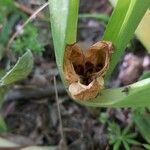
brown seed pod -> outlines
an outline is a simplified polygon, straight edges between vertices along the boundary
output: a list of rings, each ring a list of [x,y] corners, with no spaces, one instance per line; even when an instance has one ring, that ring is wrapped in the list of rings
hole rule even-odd
[[[107,41],[100,41],[91,46],[87,51],[83,52],[78,44],[68,45],[66,46],[64,60],[64,70],[65,78],[67,82],[69,85],[69,91],[73,99],[78,100],[88,100],[96,97],[99,92],[104,88],[104,80],[103,78],[109,66],[110,58],[113,51],[112,43]]]

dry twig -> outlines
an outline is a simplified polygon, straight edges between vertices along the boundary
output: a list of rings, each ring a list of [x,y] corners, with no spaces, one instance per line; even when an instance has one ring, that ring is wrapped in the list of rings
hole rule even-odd
[[[25,5],[15,2],[14,1],[14,5],[18,8],[25,12],[25,13],[30,15],[34,14],[34,10],[33,10],[30,8],[25,6]],[[41,19],[41,20],[48,21],[49,21],[48,18],[41,13],[39,12],[37,15],[37,17]]]
[[[63,127],[61,115],[60,106],[58,98],[58,94],[57,87],[56,78],[54,75],[54,82],[55,92],[57,107],[58,114],[60,126],[61,139],[63,140],[60,141],[61,147],[60,149],[63,150],[67,150],[68,149],[67,146],[64,134],[63,129]]]

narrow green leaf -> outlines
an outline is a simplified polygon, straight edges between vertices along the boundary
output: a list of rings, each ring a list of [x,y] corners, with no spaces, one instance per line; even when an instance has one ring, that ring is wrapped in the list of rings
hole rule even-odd
[[[121,141],[119,140],[114,144],[113,149],[114,150],[119,150],[119,149],[121,145]]]
[[[132,126],[129,125],[123,129],[122,134],[123,135],[129,134],[127,133],[130,131],[130,127]]]
[[[126,87],[120,88],[108,89],[104,90],[95,98],[91,100],[85,101],[76,101],[79,103],[87,106],[98,107],[143,107],[150,106],[150,99],[149,101],[150,93],[150,79],[147,79],[143,80],[133,84]]]
[[[18,14],[13,14],[10,18],[10,19],[7,24],[6,22],[6,25],[5,25],[0,33],[0,38],[1,44],[6,44],[12,31],[12,28],[16,22],[16,21],[19,17],[19,15]]]
[[[139,81],[145,79],[150,78],[150,71],[147,71],[143,72],[143,73],[139,79]]]
[[[32,54],[30,50],[29,50],[21,57],[20,57],[18,61],[15,65],[11,70],[7,72],[5,76],[1,78],[0,83],[0,87],[3,86],[8,85],[20,80],[25,78],[31,71],[33,66],[33,58]]]
[[[58,68],[60,72],[61,77],[63,78],[63,66],[64,52],[66,44],[72,44],[76,42],[77,23],[78,17],[78,8],[79,0],[49,0],[50,17],[51,23],[51,27],[53,38],[54,47],[55,51],[56,60]]]
[[[137,133],[129,133],[125,136],[128,138],[135,138],[137,135]]]
[[[138,26],[138,27],[135,32],[135,34],[140,41],[146,49],[150,52],[150,46],[149,42],[150,32],[149,26],[150,22],[150,12],[148,9],[146,13],[147,14],[145,14],[140,23]],[[113,7],[114,6],[115,8],[117,1],[118,0],[109,0]]]
[[[136,30],[135,34],[136,36],[140,41],[143,45],[148,51],[150,54],[150,44],[149,40],[150,36],[150,27],[149,29],[150,23],[150,10],[148,10],[144,16],[137,29]]]
[[[109,16],[107,14],[99,13],[91,13],[93,14],[87,13],[83,13],[85,14],[79,14],[79,18],[93,18],[107,23],[109,19]]]
[[[123,51],[127,45],[129,41],[133,36],[136,29],[141,20],[148,8],[150,4],[150,1],[148,0],[125,0],[127,1],[118,0],[117,6],[116,7],[113,13],[107,26],[106,30],[102,39],[112,41],[113,44],[115,48],[114,54],[113,54],[110,67],[106,75],[106,79],[108,79],[110,76],[120,58],[123,53]]]
[[[65,43],[66,35],[67,22],[69,2],[68,0],[49,0],[50,17],[51,27],[52,34],[53,38],[54,47],[55,51],[56,61],[58,66],[58,70],[59,68],[62,73],[62,66],[64,54]]]
[[[7,128],[4,120],[0,114],[0,133],[8,131],[7,130]]]
[[[121,29],[123,23],[128,10],[130,4],[130,0],[122,1],[123,0],[118,0],[118,2],[111,16],[108,24],[105,31],[103,38],[104,40],[108,40],[113,42],[113,44],[115,44],[119,33]]]
[[[66,38],[65,40],[66,44],[72,44],[76,42],[77,30],[78,13],[79,1],[80,0],[69,0],[69,5],[68,9],[69,8],[68,12],[67,23],[66,34]]]
[[[12,29],[14,25],[16,22],[16,21],[19,17],[19,15],[17,14],[12,14],[12,16],[10,16],[10,18],[7,23],[6,22],[2,29],[2,31],[0,31],[0,60],[1,60],[4,54],[4,47],[8,41],[10,35],[12,31]],[[0,8],[1,10],[2,8],[0,6]],[[0,5],[1,6],[1,3]]]
[[[129,144],[127,142],[123,141],[123,143],[125,150],[130,150]]]
[[[113,138],[108,137],[111,138],[109,140],[109,144],[111,144],[111,145],[115,143],[116,143],[117,139],[113,137]]]
[[[150,129],[149,131],[150,123],[150,116],[147,114],[141,114],[136,111],[133,113],[133,120],[136,124],[139,129],[140,132],[144,139],[149,143],[150,143]]]
[[[150,150],[150,145],[148,144],[143,144],[143,146],[147,149],[145,150]]]
[[[150,45],[149,41],[150,31],[149,27],[150,21],[150,12],[148,9],[146,13],[147,14],[145,14],[140,23],[138,26],[138,27],[135,32],[136,37],[138,38],[143,45],[148,51],[149,53],[150,51]],[[109,0],[113,7],[114,6],[115,8],[117,1],[118,0]]]
[[[132,145],[140,145],[140,142],[137,141],[133,139],[126,139],[127,143],[131,144]]]

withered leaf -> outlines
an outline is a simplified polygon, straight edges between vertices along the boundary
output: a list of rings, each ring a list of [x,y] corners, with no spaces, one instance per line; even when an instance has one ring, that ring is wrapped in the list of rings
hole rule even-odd
[[[93,98],[97,96],[97,95],[104,87],[104,80],[103,78],[109,66],[110,58],[113,51],[112,43],[108,41],[100,41],[91,46],[87,51],[82,51],[79,45],[78,44],[68,45],[66,46],[64,60],[64,70],[65,78],[69,85],[69,91],[73,99],[78,100],[88,100]]]

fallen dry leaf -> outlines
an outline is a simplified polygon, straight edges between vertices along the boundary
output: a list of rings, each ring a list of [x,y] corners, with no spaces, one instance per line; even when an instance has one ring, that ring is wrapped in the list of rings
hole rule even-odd
[[[108,41],[100,41],[91,46],[87,51],[82,51],[79,45],[77,44],[67,45],[65,50],[64,63],[64,70],[65,78],[69,85],[69,91],[73,99],[78,100],[88,100],[93,98],[97,96],[97,95],[104,87],[104,80],[103,78],[109,66],[110,58],[113,50],[112,43]]]

